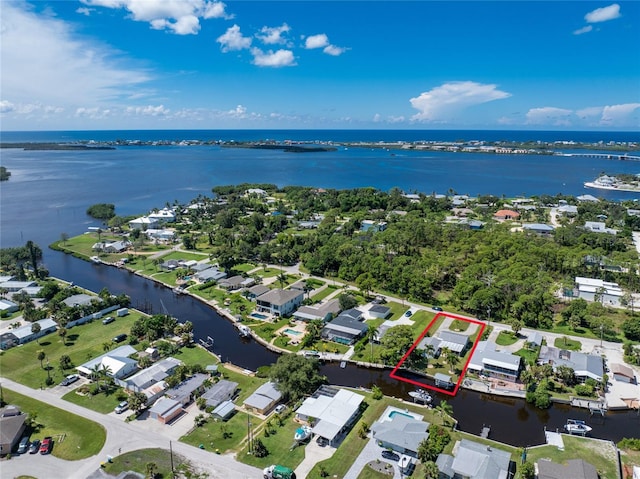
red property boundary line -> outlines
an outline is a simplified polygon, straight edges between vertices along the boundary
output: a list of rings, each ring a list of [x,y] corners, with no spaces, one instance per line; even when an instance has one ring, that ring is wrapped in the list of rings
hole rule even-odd
[[[473,355],[478,343],[481,338],[483,333],[486,328],[486,324],[477,320],[448,313],[439,312],[433,319],[417,339],[390,373],[390,377],[403,382],[409,383],[422,388],[426,388],[441,393],[452,396],[456,395],[464,378],[468,365]],[[437,387],[407,378],[401,377],[396,374],[398,370],[421,341],[428,331],[441,316],[447,317],[479,325],[480,329],[475,340],[468,358],[465,363],[459,378],[452,391],[447,389]]]

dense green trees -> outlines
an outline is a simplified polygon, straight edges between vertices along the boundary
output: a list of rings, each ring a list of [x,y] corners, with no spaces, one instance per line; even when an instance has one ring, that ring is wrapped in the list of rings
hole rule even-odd
[[[92,205],[87,209],[86,213],[93,218],[103,220],[108,220],[115,217],[115,205],[113,204],[100,203]]]
[[[310,394],[326,381],[326,377],[319,375],[319,360],[306,357],[294,354],[282,354],[271,368],[269,375],[270,379],[276,383],[278,390],[282,393],[285,398],[295,401],[301,398],[306,394]]]

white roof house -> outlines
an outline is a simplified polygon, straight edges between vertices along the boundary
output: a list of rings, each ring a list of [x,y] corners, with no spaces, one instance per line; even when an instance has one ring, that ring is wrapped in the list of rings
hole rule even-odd
[[[148,215],[148,218],[155,220],[159,222],[175,222],[176,218],[175,213],[171,209],[165,208],[156,212],[153,212]]]
[[[577,296],[588,301],[595,301],[597,296],[602,295],[599,299],[603,304],[608,304],[618,306],[624,293],[617,283],[608,282],[598,279],[582,277],[576,277],[575,281],[577,292]]]
[[[267,382],[259,387],[256,391],[245,400],[243,404],[246,408],[253,409],[261,413],[267,412],[275,406],[278,401],[282,398],[282,394],[277,389],[275,383],[271,382]]]
[[[489,376],[516,381],[520,369],[521,357],[510,353],[496,350],[496,344],[488,341],[479,341],[473,354],[468,364],[468,369],[480,372]]]
[[[604,222],[585,221],[584,228],[592,232],[599,233],[605,233],[613,235],[617,235],[617,230],[611,228],[607,228]]]
[[[0,299],[0,312],[3,313],[12,313],[18,310],[19,306],[15,303],[11,301],[4,299]]]
[[[137,352],[131,345],[124,345],[97,357],[75,368],[82,376],[90,376],[96,365],[109,366],[112,372],[109,376],[121,378],[128,368],[128,373],[132,372],[137,366],[137,362],[127,357]],[[113,365],[116,369],[112,369]],[[121,375],[116,375],[118,373]]]
[[[132,229],[141,229],[139,230],[148,229],[155,229],[159,226],[159,221],[154,218],[150,218],[146,216],[143,216],[130,221],[129,222],[129,227]]]
[[[328,440],[330,444],[334,442],[341,431],[347,426],[351,425],[358,412],[360,405],[364,399],[364,396],[345,389],[339,389],[332,397],[323,393],[307,398],[299,408],[295,411],[297,419],[304,422],[309,422],[312,417],[315,421],[312,429],[313,433]],[[323,391],[328,391],[332,394],[336,389],[324,388]]]

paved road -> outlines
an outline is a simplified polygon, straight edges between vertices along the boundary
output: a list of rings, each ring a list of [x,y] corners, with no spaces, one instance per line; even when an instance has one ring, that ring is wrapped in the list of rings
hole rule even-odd
[[[41,456],[24,455],[15,457],[8,461],[0,461],[0,476],[7,479],[23,475],[29,475],[41,479],[86,479],[100,469],[100,463],[105,461],[108,456],[116,456],[121,453],[147,448],[158,448],[169,449],[170,434],[168,428],[166,435],[156,430],[150,431],[146,426],[135,421],[127,423],[119,417],[99,413],[65,401],[49,390],[38,390],[32,389],[5,378],[0,378],[1,386],[94,421],[102,425],[107,430],[107,437],[104,447],[97,455],[87,459],[76,461],[65,461],[51,455]],[[232,455],[219,455],[179,442],[172,442],[173,451],[187,458],[194,467],[207,472],[210,478],[223,479],[252,479],[263,476],[260,469],[237,462]]]

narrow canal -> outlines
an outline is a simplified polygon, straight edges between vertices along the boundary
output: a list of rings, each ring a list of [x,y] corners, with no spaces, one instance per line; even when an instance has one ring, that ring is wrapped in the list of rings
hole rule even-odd
[[[205,339],[209,336],[214,339],[213,351],[224,361],[229,361],[243,368],[255,370],[261,365],[270,364],[277,360],[277,355],[252,340],[242,340],[233,325],[216,313],[214,309],[188,295],[176,295],[172,290],[123,270],[103,265],[96,265],[61,253],[47,251],[47,261],[53,275],[94,291],[99,291],[104,287],[117,294],[124,293],[131,297],[133,307],[158,313],[165,311],[183,321],[190,320],[194,325],[195,340]],[[624,437],[639,437],[640,417],[635,411],[609,411],[604,418],[595,415],[590,417],[588,411],[557,404],[547,410],[540,410],[519,399],[499,397],[461,389],[454,398],[435,393],[434,405],[444,398],[452,405],[459,429],[478,435],[484,425],[491,426],[491,439],[518,446],[530,446],[544,443],[544,429],[560,431],[568,418],[586,420],[593,427],[592,436],[617,442]],[[322,365],[322,374],[326,375],[331,384],[345,386],[370,388],[376,384],[386,395],[409,400],[409,393],[415,387],[389,377],[390,370],[369,369],[350,365],[342,369],[337,362]]]

